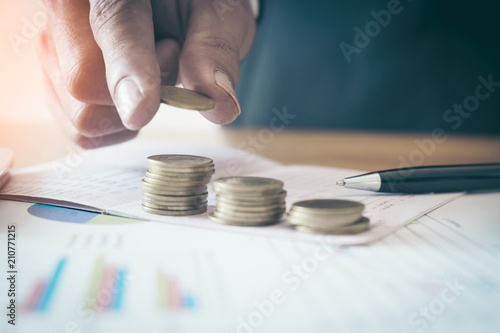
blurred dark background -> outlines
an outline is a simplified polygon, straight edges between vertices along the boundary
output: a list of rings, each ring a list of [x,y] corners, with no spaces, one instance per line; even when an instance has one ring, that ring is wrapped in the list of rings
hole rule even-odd
[[[258,34],[252,51],[244,61],[237,89],[243,112],[233,125],[258,126],[269,126],[275,108],[281,110],[286,106],[288,112],[298,116],[289,123],[290,128],[362,129],[390,131],[431,131],[438,127],[450,133],[500,134],[500,87],[487,98],[474,105],[474,97],[467,101],[477,110],[470,112],[464,108],[461,114],[453,111],[453,104],[462,104],[468,96],[474,95],[480,76],[500,83],[500,48],[498,20],[500,5],[494,1],[461,2],[446,0],[406,0],[398,1],[360,0],[341,1],[321,0],[312,2],[304,0],[263,0]],[[391,15],[390,22],[384,27],[379,23],[379,33],[372,22],[368,45],[351,54],[349,64],[340,46],[342,42],[355,46],[356,26],[366,34],[366,24],[375,19],[371,12],[386,10],[394,5],[400,13]],[[479,91],[484,94],[491,92],[483,88]]]

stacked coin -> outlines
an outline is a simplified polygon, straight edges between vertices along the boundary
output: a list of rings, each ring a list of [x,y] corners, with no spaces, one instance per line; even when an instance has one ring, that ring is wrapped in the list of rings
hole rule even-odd
[[[369,226],[369,219],[362,216],[364,204],[355,201],[345,200],[323,199],[307,200],[294,203],[287,216],[287,221],[294,225],[297,230],[311,233],[332,234],[349,234],[358,233],[366,230]]]
[[[216,209],[209,217],[212,221],[217,223],[244,226],[256,226],[273,224],[280,221],[285,211],[285,202],[286,192],[283,188],[283,182],[279,180],[269,178],[253,177],[228,177],[218,179],[213,182],[213,188],[217,195]]]
[[[207,208],[207,199],[208,195],[207,186],[211,177],[215,171],[212,159],[200,156],[182,155],[156,155],[148,157],[148,170],[142,182],[143,191],[142,202],[142,206],[145,211],[156,214],[174,216],[183,216],[199,214],[206,212]]]

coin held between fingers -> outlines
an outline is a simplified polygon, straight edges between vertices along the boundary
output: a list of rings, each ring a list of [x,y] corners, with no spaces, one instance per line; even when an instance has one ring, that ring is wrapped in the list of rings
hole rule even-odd
[[[172,106],[189,110],[202,111],[207,111],[213,109],[215,106],[215,102],[209,97],[201,93],[191,90],[183,88],[172,86],[162,86],[161,91],[161,102]]]

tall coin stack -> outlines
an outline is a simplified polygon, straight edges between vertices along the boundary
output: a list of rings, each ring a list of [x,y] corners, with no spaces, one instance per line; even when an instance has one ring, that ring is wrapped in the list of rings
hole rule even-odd
[[[324,199],[318,199],[314,200],[307,200],[294,203],[287,216],[287,221],[293,225],[297,230],[311,233],[330,234],[349,234],[358,233],[367,230],[369,226],[369,219],[361,215],[364,209],[364,204],[354,201],[346,200]]]
[[[218,179],[213,182],[213,188],[217,196],[216,209],[209,217],[213,222],[224,224],[244,226],[257,226],[273,224],[280,221],[286,208],[285,203],[286,192],[283,188],[283,182],[279,180],[269,178],[253,177],[228,177]]]
[[[212,159],[200,156],[182,155],[157,155],[148,157],[147,161],[148,165],[148,170],[142,182],[143,193],[142,198],[142,207],[145,211],[156,214],[174,216],[183,216],[199,214],[206,212],[207,208],[207,198],[208,196],[207,185],[215,171]]]

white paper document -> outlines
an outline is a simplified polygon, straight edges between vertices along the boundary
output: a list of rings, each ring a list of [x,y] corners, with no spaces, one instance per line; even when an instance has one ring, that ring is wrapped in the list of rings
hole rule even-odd
[[[4,318],[0,323],[0,333],[73,332],[90,333],[113,332],[236,332],[273,333],[278,332],[415,333],[498,332],[500,319],[497,314],[500,301],[500,222],[500,192],[466,195],[425,215],[382,240],[368,246],[347,247],[329,246],[327,242],[297,242],[291,239],[264,237],[194,228],[185,228],[174,224],[147,222],[72,210],[0,200],[0,247],[7,248],[7,225],[15,225],[18,242],[16,268],[19,274],[16,303],[18,310],[16,326],[9,325]],[[8,279],[0,279],[0,290],[7,290]],[[1,260],[0,269],[7,271],[7,260]],[[43,293],[40,286],[52,286]],[[6,292],[0,300],[5,305]]]
[[[340,187],[335,184],[337,180],[358,174],[363,171],[323,167],[297,165],[285,166],[248,152],[225,148],[216,148],[154,143],[137,141],[91,151],[83,151],[60,160],[11,173],[13,178],[0,191],[1,198],[43,203],[90,210],[124,217],[230,231],[300,240],[313,241],[324,240],[332,244],[362,244],[369,243],[393,232],[422,215],[460,196],[461,193],[416,195],[380,194]],[[370,227],[368,231],[353,235],[315,235],[298,232],[285,221],[274,226],[260,227],[246,227],[219,225],[210,221],[207,216],[215,209],[215,195],[209,185],[209,210],[201,215],[182,217],[161,216],[148,213],[141,209],[141,181],[147,169],[146,157],[154,154],[186,154],[206,156],[214,160],[216,171],[212,179],[230,176],[258,176],[275,178],[282,180],[287,191],[287,210],[296,201],[309,199],[326,198],[348,199],[363,202],[366,207],[364,213],[370,220]]]

